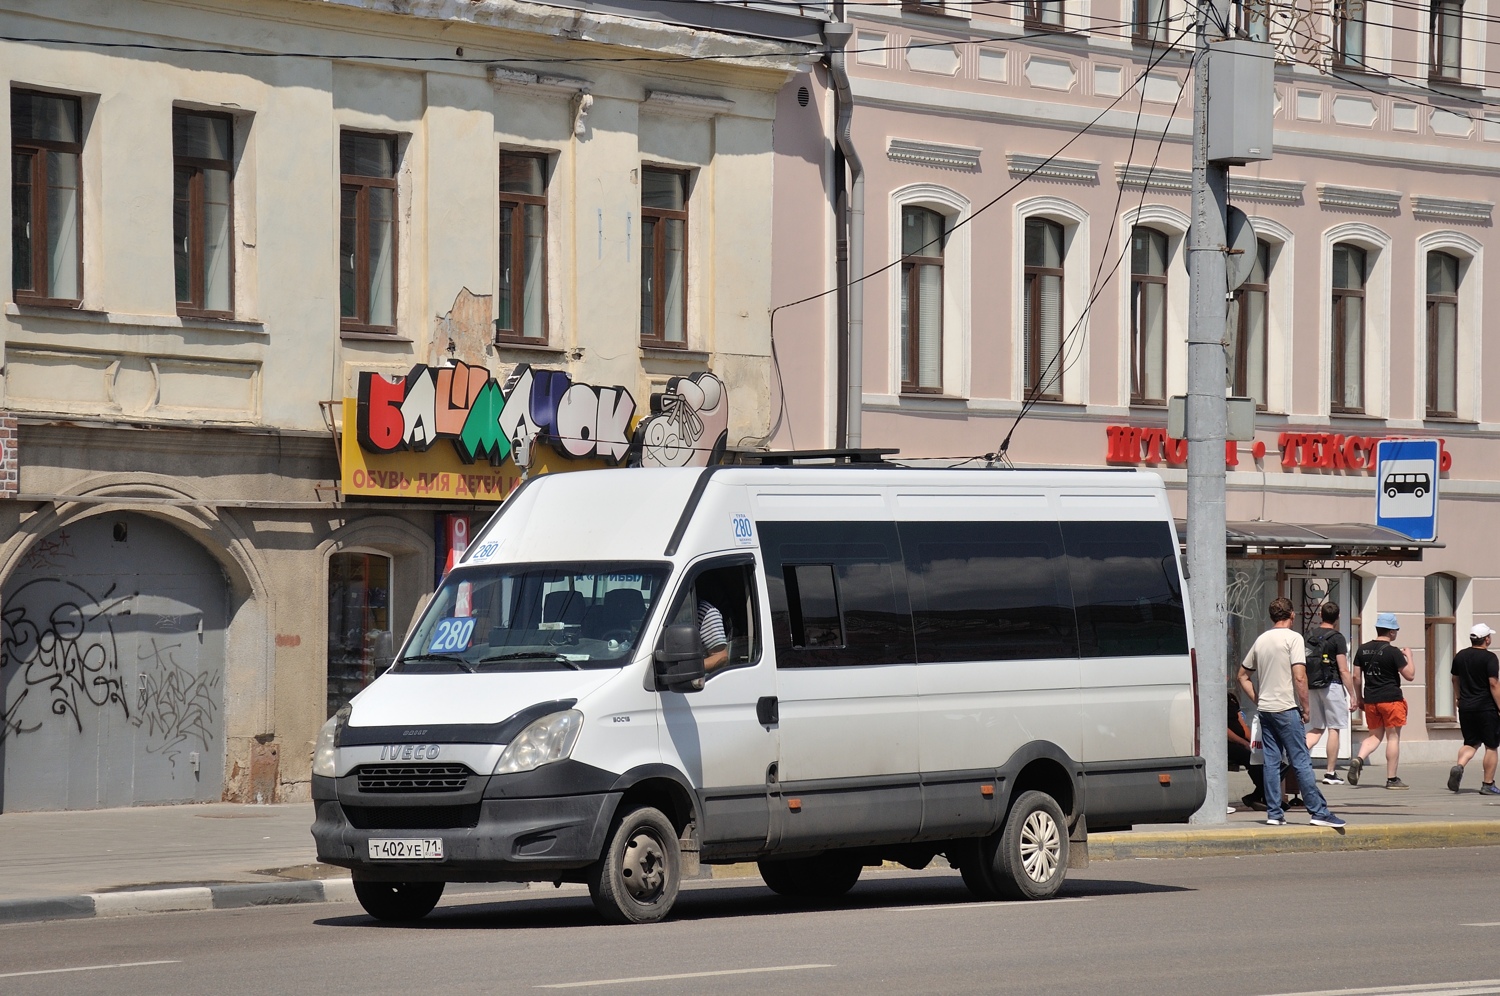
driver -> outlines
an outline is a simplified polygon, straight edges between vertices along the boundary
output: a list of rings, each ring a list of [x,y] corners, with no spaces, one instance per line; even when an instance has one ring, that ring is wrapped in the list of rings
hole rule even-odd
[[[701,641],[705,651],[705,673],[711,673],[728,662],[728,641],[721,611],[711,602],[707,600],[700,588],[697,600],[697,616]]]

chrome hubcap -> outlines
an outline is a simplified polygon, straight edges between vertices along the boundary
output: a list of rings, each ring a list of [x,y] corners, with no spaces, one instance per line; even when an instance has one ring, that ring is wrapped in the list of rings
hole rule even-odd
[[[660,894],[665,883],[665,873],[666,860],[664,847],[654,834],[646,830],[639,830],[632,836],[625,849],[622,866],[622,878],[627,889],[636,902],[647,903],[654,901]]]
[[[1019,844],[1021,863],[1028,877],[1035,883],[1044,884],[1049,881],[1060,864],[1061,846],[1059,827],[1047,812],[1037,811],[1029,815],[1022,826]]]

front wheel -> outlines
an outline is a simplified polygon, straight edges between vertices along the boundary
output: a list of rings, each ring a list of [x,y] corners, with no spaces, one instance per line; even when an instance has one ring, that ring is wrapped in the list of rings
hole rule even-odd
[[[786,897],[806,899],[834,899],[847,893],[857,882],[862,872],[863,864],[859,859],[835,851],[814,856],[779,860],[763,860],[758,862],[758,868],[765,883],[773,892]]]
[[[1039,791],[1026,791],[1014,802],[994,855],[995,886],[1005,898],[1034,900],[1052,898],[1058,893],[1064,880],[1068,858],[1069,842],[1065,820],[1061,808],[1051,796]]]
[[[1386,493],[1388,498],[1394,499],[1397,495],[1397,491],[1394,487],[1386,488]]]
[[[425,917],[436,905],[444,890],[444,882],[398,882],[357,880],[352,883],[357,899],[368,914],[378,920],[393,922],[412,922]]]
[[[628,812],[616,820],[603,856],[588,870],[588,884],[595,907],[606,920],[613,923],[643,923],[661,921],[670,912],[680,888],[680,855],[677,832],[665,815],[652,807],[641,807]]]
[[[1425,490],[1419,487],[1414,490],[1414,496],[1419,499],[1425,495]]]

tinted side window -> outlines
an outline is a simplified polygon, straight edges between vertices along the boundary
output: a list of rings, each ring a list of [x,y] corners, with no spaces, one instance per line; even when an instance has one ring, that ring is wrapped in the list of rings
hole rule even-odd
[[[1171,528],[1164,522],[1064,522],[1062,529],[1077,612],[1081,656],[1088,657],[1185,654],[1188,648],[1183,602]]]
[[[780,667],[855,665],[914,662],[915,655],[900,547],[895,525],[887,522],[758,522],[772,613],[771,625]],[[836,636],[829,625],[831,610],[842,619],[842,646],[828,644]],[[797,591],[800,630],[795,633],[788,578]],[[832,610],[826,580],[831,570],[833,585]]]
[[[918,656],[920,662],[1077,658],[1078,646],[1073,606],[1061,533],[1056,522],[905,522],[898,527],[906,558]]]
[[[783,577],[786,587],[792,647],[800,649],[840,648],[846,646],[841,610],[839,606],[835,572],[831,564],[788,564],[783,567]]]

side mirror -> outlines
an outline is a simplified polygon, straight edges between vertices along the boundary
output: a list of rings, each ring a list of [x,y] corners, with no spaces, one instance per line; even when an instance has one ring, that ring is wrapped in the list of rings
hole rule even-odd
[[[693,623],[670,624],[663,633],[659,647],[654,654],[654,667],[659,685],[669,691],[686,692],[700,689],[705,675],[704,654],[698,629]]]

